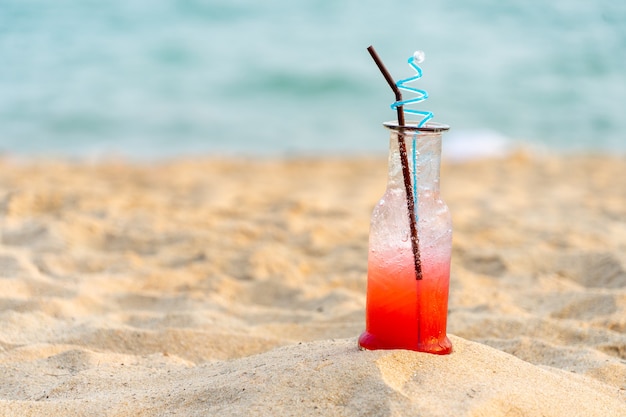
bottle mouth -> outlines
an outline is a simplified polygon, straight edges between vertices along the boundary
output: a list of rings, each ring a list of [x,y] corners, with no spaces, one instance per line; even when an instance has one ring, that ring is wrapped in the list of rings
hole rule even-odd
[[[434,133],[447,131],[451,128],[449,125],[433,122],[428,122],[423,125],[418,127],[419,122],[415,121],[406,121],[404,126],[400,126],[397,121],[389,121],[382,124],[390,130],[399,131],[428,132],[434,132]]]

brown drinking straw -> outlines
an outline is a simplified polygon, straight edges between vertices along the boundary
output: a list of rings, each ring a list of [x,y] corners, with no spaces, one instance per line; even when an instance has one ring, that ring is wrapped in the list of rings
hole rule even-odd
[[[416,276],[417,281],[422,279],[422,272],[420,255],[419,250],[419,242],[415,217],[415,212],[413,191],[411,185],[410,173],[403,129],[405,125],[403,106],[398,106],[396,110],[399,128],[398,137],[398,141],[404,184],[406,193],[412,246]],[[387,82],[395,94],[396,103],[402,101],[402,94],[392,77],[371,44],[367,49],[373,59]]]

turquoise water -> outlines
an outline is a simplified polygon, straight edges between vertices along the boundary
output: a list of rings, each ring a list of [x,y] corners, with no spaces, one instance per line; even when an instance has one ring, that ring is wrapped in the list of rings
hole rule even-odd
[[[139,157],[157,157],[191,154],[234,154],[265,155],[387,152],[387,135],[380,124],[396,116],[388,107],[394,97],[365,49],[372,43],[396,79],[414,75],[406,60],[417,49],[425,50],[424,77],[413,86],[428,90],[430,98],[418,107],[435,113],[434,121],[451,124],[450,141],[459,153],[493,149],[515,142],[565,151],[576,150],[626,152],[626,3],[613,0],[493,1],[479,0],[422,2],[408,1],[304,1],[128,0],[0,0],[0,151],[21,154],[99,155],[111,153]]]

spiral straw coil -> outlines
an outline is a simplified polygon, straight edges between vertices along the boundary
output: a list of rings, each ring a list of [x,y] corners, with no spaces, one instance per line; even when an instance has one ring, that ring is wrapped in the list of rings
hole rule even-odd
[[[422,69],[417,65],[424,61],[424,53],[421,51],[416,51],[408,60],[408,64],[416,71],[416,75],[396,82],[396,86],[400,89],[416,94],[417,96],[404,100],[394,102],[391,106],[392,110],[396,110],[400,107],[403,107],[404,112],[421,116],[423,116],[416,127],[421,127],[428,121],[433,118],[433,113],[429,111],[410,109],[405,108],[405,106],[415,104],[423,101],[428,98],[428,93],[424,90],[408,86],[406,85],[421,78],[422,76]]]

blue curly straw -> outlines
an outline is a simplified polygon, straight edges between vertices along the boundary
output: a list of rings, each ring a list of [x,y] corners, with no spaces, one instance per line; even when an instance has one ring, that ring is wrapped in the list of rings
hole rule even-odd
[[[394,111],[401,107],[405,113],[420,115],[422,118],[417,125],[418,128],[434,117],[433,112],[406,108],[404,106],[418,103],[428,99],[428,93],[424,90],[407,86],[407,84],[417,80],[421,78],[423,73],[421,68],[415,62],[419,52],[417,52],[408,59],[408,64],[416,71],[416,75],[396,82],[396,86],[402,90],[417,94],[415,97],[405,100],[398,100],[390,105]],[[416,224],[419,219],[418,206],[419,201],[417,187],[417,158],[415,150],[416,145],[417,133],[412,137],[412,144],[413,150],[412,154],[413,182],[412,186],[413,190],[414,208],[415,218]]]
[[[417,96],[406,100],[399,100],[390,105],[393,110],[397,110],[398,107],[403,107],[405,113],[415,114],[423,116],[423,117],[416,127],[421,127],[429,120],[433,118],[433,112],[404,108],[405,105],[418,103],[427,99],[429,94],[424,90],[419,89],[407,86],[406,84],[410,83],[419,79],[422,77],[422,70],[415,62],[415,54],[408,59],[409,64],[416,72],[415,76],[400,80],[396,82],[396,86],[401,89],[413,93],[417,94]]]

